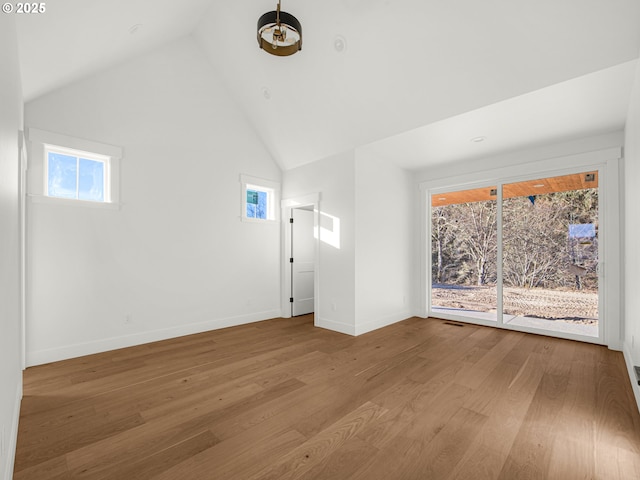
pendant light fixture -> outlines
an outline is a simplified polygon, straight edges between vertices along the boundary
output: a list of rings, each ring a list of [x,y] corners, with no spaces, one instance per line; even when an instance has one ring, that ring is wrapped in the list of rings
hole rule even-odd
[[[281,10],[279,0],[277,6],[277,10],[265,13],[259,19],[257,25],[257,38],[259,46],[265,51],[271,54],[279,56],[288,56],[293,54],[300,50],[302,46],[302,28],[300,22],[292,15]]]

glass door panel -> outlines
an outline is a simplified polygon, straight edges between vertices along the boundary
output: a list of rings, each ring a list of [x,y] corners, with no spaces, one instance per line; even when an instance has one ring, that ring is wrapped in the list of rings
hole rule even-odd
[[[466,190],[431,195],[431,255],[432,259],[431,286],[431,311],[436,316],[440,313],[493,321],[497,319],[497,186],[491,186],[483,188]]]
[[[593,337],[598,337],[598,175],[596,171],[508,184],[503,185],[502,227],[503,303],[503,323],[528,327],[554,332],[560,332]]]

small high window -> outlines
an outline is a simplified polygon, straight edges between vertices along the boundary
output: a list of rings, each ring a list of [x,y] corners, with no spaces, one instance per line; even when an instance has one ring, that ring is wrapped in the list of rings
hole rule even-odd
[[[29,144],[29,160],[28,191],[30,202],[45,203],[61,206],[85,207],[101,209],[121,209],[119,180],[121,161],[124,153],[121,147],[33,128],[28,128],[27,133]]]
[[[45,196],[96,202],[110,202],[108,185],[109,175],[109,157],[68,149],[46,146],[45,150],[46,176]]]
[[[267,180],[263,180],[242,175],[241,177],[242,189],[242,220],[251,221],[276,221],[276,217],[279,188],[279,184]]]

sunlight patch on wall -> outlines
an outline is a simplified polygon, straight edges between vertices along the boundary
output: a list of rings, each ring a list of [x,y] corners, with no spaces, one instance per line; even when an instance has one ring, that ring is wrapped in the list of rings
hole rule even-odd
[[[319,238],[318,235],[318,226],[314,227],[314,237],[327,244],[337,249],[340,249],[340,220],[339,218],[323,212],[319,212]]]

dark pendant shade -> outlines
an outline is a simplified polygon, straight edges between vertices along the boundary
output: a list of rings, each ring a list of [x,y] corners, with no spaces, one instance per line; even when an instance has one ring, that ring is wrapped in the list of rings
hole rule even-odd
[[[288,56],[293,54],[302,49],[302,28],[300,22],[292,15],[286,12],[280,11],[280,3],[278,1],[277,10],[265,13],[259,19],[257,25],[257,38],[259,46],[265,51],[271,54],[279,56]]]

